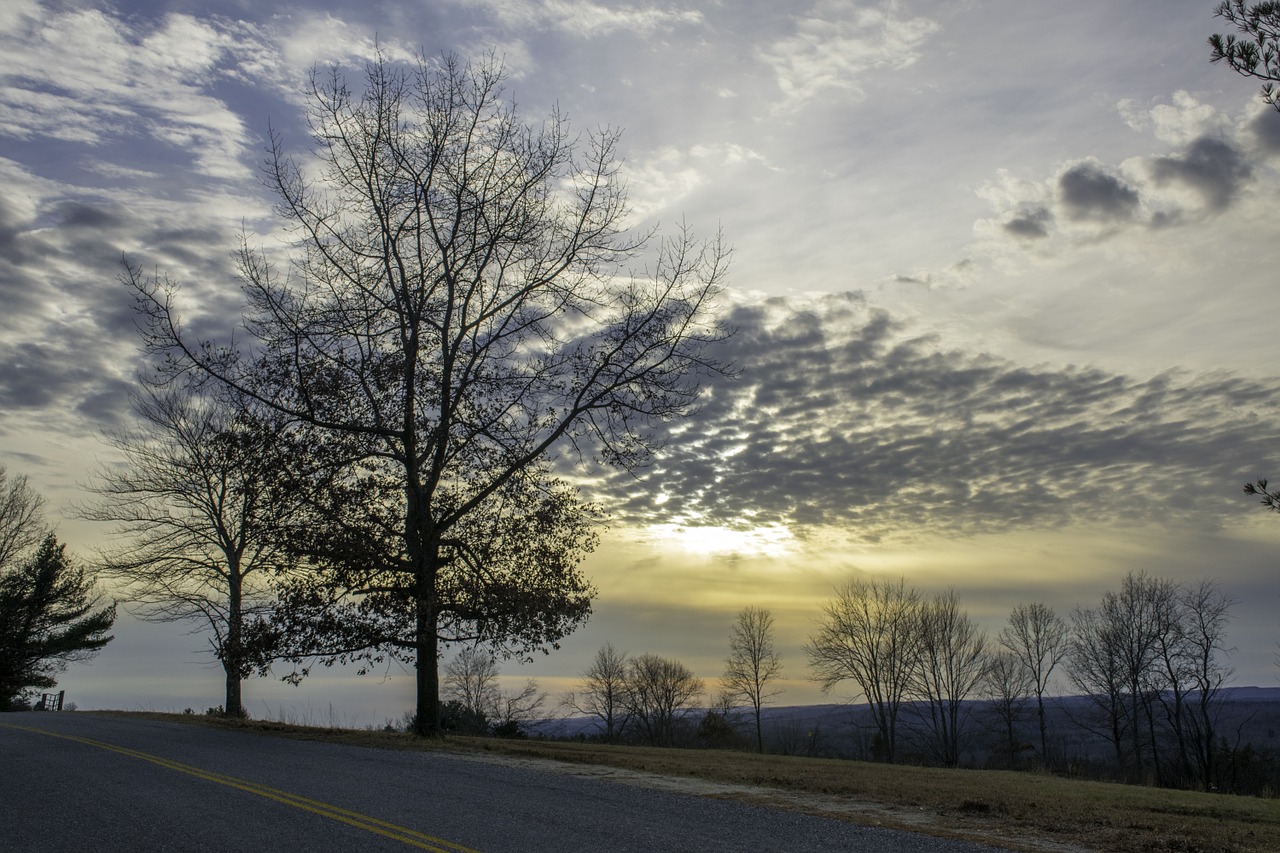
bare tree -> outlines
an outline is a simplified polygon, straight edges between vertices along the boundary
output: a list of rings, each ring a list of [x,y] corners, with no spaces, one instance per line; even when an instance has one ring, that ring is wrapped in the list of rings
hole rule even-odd
[[[1212,786],[1215,772],[1215,755],[1221,690],[1233,671],[1222,659],[1229,651],[1224,644],[1233,601],[1212,581],[1206,580],[1195,584],[1178,586],[1173,595],[1160,598],[1164,622],[1159,638],[1159,675],[1164,681],[1155,692],[1176,740],[1184,781],[1196,783],[1206,791]]]
[[[379,550],[390,556],[366,582],[349,583],[360,568],[331,553],[325,562],[337,573],[318,599],[368,595],[370,589],[387,590],[381,633],[367,637],[377,653],[392,648],[411,656],[417,668],[417,732],[439,733],[437,656],[447,596],[441,580],[454,566],[469,565],[452,582],[481,584],[486,568],[463,524],[559,445],[629,468],[644,461],[655,445],[654,423],[691,412],[704,377],[723,368],[707,357],[707,347],[728,334],[714,319],[713,302],[726,271],[727,252],[718,240],[700,243],[687,231],[658,242],[644,277],[626,271],[648,239],[624,231],[628,209],[614,131],[576,138],[558,113],[538,125],[525,125],[502,95],[503,70],[492,63],[420,62],[408,72],[380,57],[367,67],[363,88],[355,92],[339,72],[312,80],[308,118],[315,145],[307,169],[288,155],[281,139],[273,137],[267,178],[300,244],[289,275],[281,276],[263,254],[245,248],[241,255],[242,284],[251,304],[245,330],[261,347],[250,357],[188,339],[178,325],[172,284],[129,267],[125,275],[145,315],[149,351],[170,357],[172,370],[206,373],[294,419],[316,446],[337,442],[346,449],[335,457],[350,482],[371,471],[391,505]],[[586,617],[575,601],[565,620],[550,611],[520,643],[548,647]],[[486,642],[502,646],[502,628],[524,629],[513,620],[490,624]]]
[[[1227,65],[1241,75],[1265,81],[1262,86],[1262,94],[1265,101],[1280,111],[1280,94],[1273,81],[1280,81],[1280,3],[1274,2],[1245,3],[1241,0],[1223,0],[1215,10],[1215,15],[1234,25],[1245,38],[1241,39],[1234,35],[1214,34],[1208,38],[1212,62],[1225,61]]]
[[[642,740],[653,745],[671,745],[683,718],[703,691],[703,682],[679,661],[652,654],[644,654],[631,659],[628,664],[626,706],[631,725]]]
[[[501,695],[498,685],[498,669],[494,656],[483,650],[475,647],[464,649],[445,665],[442,689],[443,698],[456,702],[466,712],[486,722],[497,718]]]
[[[1104,595],[1100,610],[1117,640],[1132,723],[1130,731],[1137,780],[1146,777],[1146,764],[1144,756],[1143,724],[1146,724],[1146,743],[1157,779],[1161,773],[1159,752],[1156,737],[1153,701],[1166,683],[1158,668],[1162,639],[1173,627],[1175,621],[1171,618],[1178,589],[1171,582],[1151,577],[1142,572],[1130,572],[1123,578],[1119,592],[1109,592]]]
[[[1009,767],[1019,764],[1018,757],[1023,748],[1018,733],[1018,728],[1023,719],[1033,691],[1033,682],[1026,668],[1018,657],[1006,650],[990,654],[981,691],[992,714],[1000,725]]]
[[[852,680],[867,699],[878,730],[879,742],[877,756],[890,763],[896,759],[898,717],[903,703],[910,693],[913,675],[920,659],[920,595],[901,578],[898,582],[854,580],[837,589],[835,598],[825,606],[818,630],[804,646],[811,666],[825,693],[843,680]]]
[[[541,690],[536,680],[529,678],[519,689],[504,689],[499,691],[495,712],[490,728],[491,733],[498,737],[511,738],[521,738],[527,736],[530,726],[546,718],[544,707],[549,695]]]
[[[1036,699],[1041,761],[1050,765],[1045,698],[1051,676],[1058,665],[1067,655],[1069,634],[1067,623],[1045,604],[1033,603],[1028,605],[1018,604],[1010,614],[1008,624],[1000,631],[999,642],[1022,666]]]
[[[966,701],[980,686],[984,678],[988,661],[986,635],[960,606],[959,595],[951,589],[922,604],[919,617],[919,663],[913,675],[914,692],[925,699],[935,750],[943,766],[952,767],[958,766],[964,724],[968,715]]]
[[[1097,610],[1077,610],[1073,615],[1073,635],[1068,669],[1074,683],[1092,697],[1107,719],[1106,733],[1115,748],[1117,771],[1139,781],[1147,776],[1147,757],[1158,779],[1162,771],[1155,727],[1155,701],[1168,684],[1167,674],[1161,672],[1160,662],[1162,643],[1174,624],[1170,617],[1178,590],[1174,584],[1132,571],[1123,578],[1120,590],[1106,592]]]
[[[627,723],[627,686],[628,658],[626,652],[618,652],[609,642],[598,649],[590,666],[581,673],[580,687],[564,696],[563,704],[577,712],[598,720],[602,730],[600,735],[608,742],[614,742],[621,734]]]
[[[764,753],[762,707],[766,701],[783,691],[771,686],[781,672],[782,662],[775,643],[772,616],[769,610],[751,606],[740,611],[731,630],[729,655],[724,676],[724,687],[729,696],[735,699],[745,699],[751,707],[754,717],[757,751]]]
[[[1071,616],[1072,627],[1067,663],[1068,676],[1077,689],[1088,698],[1102,719],[1102,726],[1094,727],[1084,720],[1075,720],[1082,726],[1104,737],[1112,745],[1117,772],[1122,772],[1125,765],[1126,734],[1130,724],[1125,705],[1125,677],[1120,648],[1120,638],[1112,625],[1096,609],[1076,607]]]
[[[43,512],[44,498],[30,486],[26,476],[10,477],[4,465],[0,463],[0,569],[4,568],[19,555],[41,542],[47,532]]]
[[[1192,744],[1203,787],[1211,790],[1216,777],[1215,752],[1218,735],[1217,721],[1220,707],[1220,692],[1233,673],[1233,669],[1221,659],[1231,653],[1226,646],[1226,633],[1231,618],[1230,611],[1235,602],[1211,581],[1203,581],[1185,589],[1183,598],[1184,610],[1184,636],[1189,663],[1188,670],[1193,688],[1194,706],[1189,718]]]
[[[243,717],[242,682],[260,661],[246,646],[245,624],[270,612],[272,575],[287,569],[291,561],[277,532],[285,506],[283,491],[272,487],[280,425],[256,418],[229,399],[200,394],[192,388],[144,386],[134,403],[140,426],[108,435],[107,440],[123,457],[124,465],[101,466],[92,487],[101,499],[78,510],[82,517],[115,524],[112,536],[120,545],[99,555],[99,571],[114,582],[138,619],[155,622],[195,622],[196,630],[209,630],[211,646],[225,673],[224,714]]]

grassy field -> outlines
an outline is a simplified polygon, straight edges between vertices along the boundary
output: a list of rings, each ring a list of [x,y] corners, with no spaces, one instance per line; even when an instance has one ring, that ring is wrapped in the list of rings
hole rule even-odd
[[[421,749],[482,754],[504,760],[548,760],[566,765],[606,767],[673,777],[694,791],[862,823],[985,842],[1015,850],[1216,853],[1276,853],[1280,848],[1280,800],[1251,798],[1072,780],[1039,774],[998,771],[951,770],[706,750],[672,750],[642,747],[456,737],[442,742],[427,742],[397,733],[310,728],[263,721],[228,721],[202,716],[159,714],[149,716],[294,737],[393,749]]]

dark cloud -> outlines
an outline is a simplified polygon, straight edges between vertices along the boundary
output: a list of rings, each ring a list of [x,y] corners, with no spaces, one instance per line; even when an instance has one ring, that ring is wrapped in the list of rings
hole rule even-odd
[[[1048,226],[1053,222],[1053,214],[1045,208],[1039,207],[1024,212],[1014,217],[1003,225],[1006,232],[1016,237],[1030,239],[1040,239],[1048,236]]]
[[[1058,183],[1059,191],[1068,216],[1077,220],[1111,221],[1131,219],[1138,206],[1139,193],[1120,178],[1091,163],[1080,163],[1068,169],[1059,176]]]
[[[95,232],[114,231],[124,228],[133,223],[133,218],[122,208],[116,205],[93,204],[80,201],[67,201],[53,205],[50,212],[55,221],[62,227],[70,229],[90,229]]]
[[[1270,110],[1255,116],[1249,123],[1217,135],[1202,135],[1170,154],[1137,158],[1123,168],[1090,160],[1073,163],[1049,181],[1053,201],[1044,203],[1044,188],[1026,184],[992,217],[1006,236],[1025,243],[1050,237],[1059,222],[1069,241],[1108,239],[1133,227],[1157,229],[1192,226],[1231,207],[1251,180],[1257,180],[1258,168],[1268,154],[1280,153],[1280,115]],[[1189,188],[1201,198],[1199,204],[1166,191],[1170,188]],[[1071,229],[1071,222],[1082,226],[1080,230]]]
[[[1158,183],[1177,181],[1189,186],[1201,193],[1209,207],[1214,210],[1223,210],[1230,204],[1242,183],[1251,175],[1251,169],[1239,150],[1227,142],[1211,137],[1201,137],[1191,143],[1182,155],[1155,158],[1152,163],[1153,173]]]
[[[1239,485],[1260,471],[1280,470],[1280,456],[1271,440],[1280,424],[1280,384],[1224,375],[1198,377],[1172,373],[1142,379],[1086,368],[1025,367],[988,355],[948,350],[931,336],[911,336],[905,326],[851,295],[800,308],[778,302],[734,311],[730,320],[741,331],[719,353],[743,367],[740,381],[715,381],[697,419],[677,426],[656,464],[636,479],[618,474],[606,483],[616,512],[634,522],[654,521],[656,495],[667,495],[659,510],[666,520],[696,519],[709,524],[780,523],[797,528],[835,526],[868,540],[930,532],[959,535],[1083,521],[1120,523],[1161,521],[1211,526],[1240,508]]]
[[[1273,109],[1267,109],[1256,116],[1249,124],[1249,129],[1264,152],[1274,155],[1280,152],[1280,112]]]

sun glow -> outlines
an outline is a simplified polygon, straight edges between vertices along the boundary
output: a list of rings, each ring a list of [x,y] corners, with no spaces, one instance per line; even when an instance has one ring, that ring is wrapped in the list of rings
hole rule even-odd
[[[657,547],[703,556],[781,557],[791,553],[798,543],[790,530],[780,525],[770,525],[740,529],[717,525],[700,525],[660,524],[647,527],[644,539]]]

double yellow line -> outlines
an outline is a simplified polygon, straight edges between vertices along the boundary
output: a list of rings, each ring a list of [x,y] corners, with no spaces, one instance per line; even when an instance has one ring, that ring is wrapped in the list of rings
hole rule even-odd
[[[249,781],[184,764],[144,752],[90,739],[24,726],[0,723],[0,727],[20,730],[75,742],[149,762],[162,767],[252,794],[394,840],[421,849],[438,853],[480,853],[474,849],[336,806]]]

